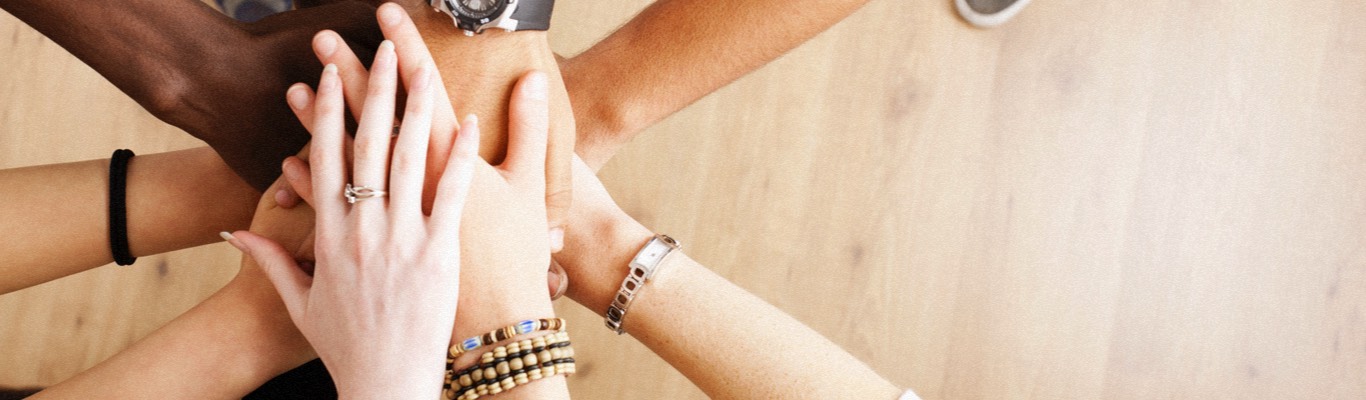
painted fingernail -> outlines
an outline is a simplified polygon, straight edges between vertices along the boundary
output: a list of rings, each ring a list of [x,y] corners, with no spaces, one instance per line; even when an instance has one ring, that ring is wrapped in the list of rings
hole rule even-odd
[[[287,102],[292,109],[299,110],[303,109],[307,106],[308,98],[307,94],[302,85],[297,84],[290,87],[287,92]]]
[[[329,57],[336,51],[337,46],[335,38],[330,35],[318,35],[315,43],[315,47],[318,53],[324,58]]]
[[[392,41],[386,39],[382,41],[379,47],[379,49],[392,51],[394,49],[394,45]]]
[[[226,241],[241,251],[245,252],[246,250],[241,243],[235,236],[228,232],[222,231],[219,235]]]
[[[539,100],[546,100],[548,97],[547,89],[548,84],[546,75],[541,72],[531,72],[526,78],[524,89],[525,95],[532,99]]]
[[[380,7],[379,20],[382,24],[391,26],[397,24],[401,17],[398,13],[403,12],[401,8],[397,6],[389,6]]]

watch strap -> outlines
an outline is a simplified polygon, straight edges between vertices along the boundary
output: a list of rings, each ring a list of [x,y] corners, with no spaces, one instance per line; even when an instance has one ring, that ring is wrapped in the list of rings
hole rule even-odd
[[[510,18],[517,21],[517,31],[531,30],[542,31],[548,30],[554,5],[554,0],[518,0],[518,4]]]
[[[620,335],[625,332],[621,325],[627,313],[637,294],[655,274],[660,266],[668,256],[681,248],[681,244],[667,235],[657,234],[640,249],[630,263],[628,272],[611,304],[604,314],[606,327]]]

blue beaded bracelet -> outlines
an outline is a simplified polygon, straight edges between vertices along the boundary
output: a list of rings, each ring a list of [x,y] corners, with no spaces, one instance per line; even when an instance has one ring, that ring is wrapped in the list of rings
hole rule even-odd
[[[563,331],[566,325],[564,320],[560,318],[525,320],[481,335],[468,338],[450,347],[450,356],[452,360],[448,360],[449,364],[456,357],[467,352],[512,338],[518,335],[545,330]]]

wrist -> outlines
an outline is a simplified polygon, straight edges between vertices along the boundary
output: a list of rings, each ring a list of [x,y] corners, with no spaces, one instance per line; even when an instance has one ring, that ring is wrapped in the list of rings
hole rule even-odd
[[[545,31],[524,31],[512,32],[494,29],[472,36],[467,36],[455,26],[449,16],[425,6],[418,10],[408,9],[428,46],[457,116],[475,114],[480,116],[480,129],[483,133],[480,145],[480,155],[492,163],[501,162],[507,143],[507,125],[508,106],[515,83],[528,71],[535,70],[546,72],[552,88],[563,87],[556,58],[550,49]],[[551,90],[551,109],[562,108],[568,114],[569,104],[567,96],[562,90]],[[572,125],[560,134],[573,135]]]
[[[442,388],[440,379],[434,380],[424,376],[419,379],[415,377],[414,371],[395,371],[391,373],[384,371],[367,370],[362,372],[363,381],[359,382],[346,383],[344,378],[338,377],[335,382],[339,399],[434,399],[441,398],[440,392]]]
[[[491,29],[472,36],[466,34],[454,25],[449,16],[424,6],[422,10],[416,12],[409,10],[410,14],[439,67],[443,64],[503,67],[498,70],[519,68],[524,71],[527,66],[542,68],[549,66],[558,67],[558,63],[550,50],[546,31],[509,31],[498,29]],[[487,77],[481,73],[461,78],[479,80]],[[495,51],[498,57],[489,57],[479,56]],[[493,78],[500,74],[495,71]]]
[[[571,283],[567,291],[567,296],[598,314],[603,313],[611,303],[628,271],[631,260],[644,244],[654,236],[653,232],[625,214],[614,216],[602,216],[587,224],[575,224],[565,231],[565,249],[555,255],[556,260],[564,267]]]
[[[219,373],[237,369],[243,377],[233,381],[253,388],[317,357],[309,343],[295,327],[278,295],[260,269],[244,263],[243,268],[225,287],[198,307],[207,307],[212,304],[211,312],[201,314],[210,321],[210,327],[217,328],[217,324],[225,324],[223,328],[213,329],[213,334],[207,336],[212,344],[225,346],[223,357],[218,360],[225,366]]]
[[[462,291],[452,332],[451,344],[524,320],[554,317],[554,307],[545,288],[544,275],[540,280],[516,285],[504,285],[484,283],[466,285],[462,284],[462,288],[470,288]]]

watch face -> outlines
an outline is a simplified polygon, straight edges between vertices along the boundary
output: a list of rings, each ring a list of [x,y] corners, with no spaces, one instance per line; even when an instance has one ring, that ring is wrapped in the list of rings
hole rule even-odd
[[[453,0],[452,2],[455,6],[456,11],[463,16],[476,19],[481,19],[490,18],[501,12],[503,8],[507,5],[508,0]]]

